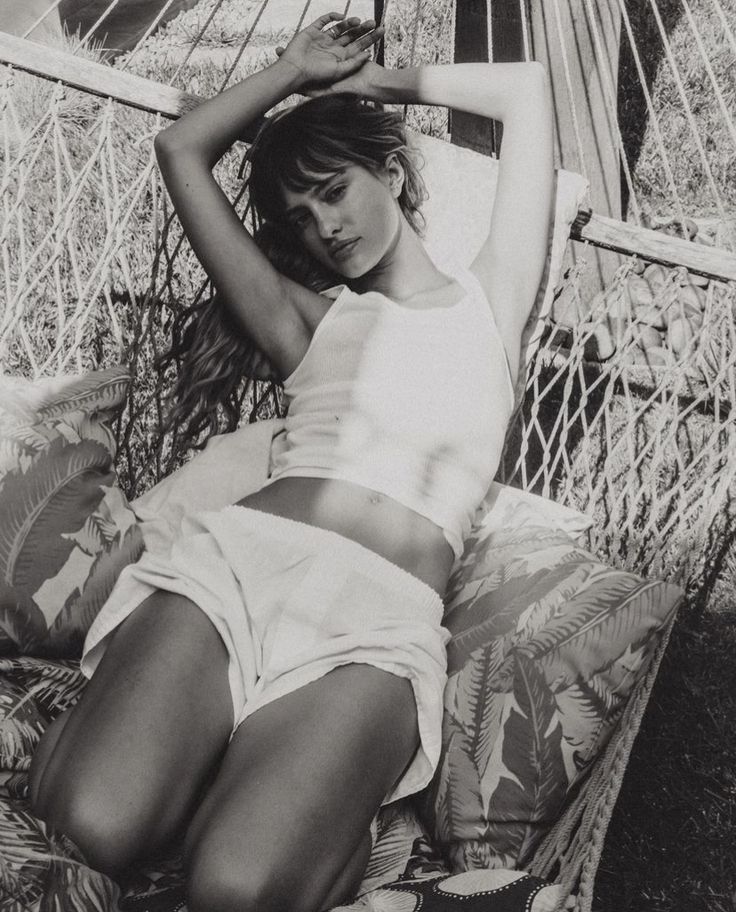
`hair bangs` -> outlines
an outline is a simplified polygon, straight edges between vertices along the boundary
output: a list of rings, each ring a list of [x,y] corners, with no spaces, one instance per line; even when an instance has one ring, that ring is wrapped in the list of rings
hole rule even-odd
[[[280,156],[272,158],[274,201],[283,206],[283,189],[298,193],[306,192],[327,180],[344,171],[352,165],[359,164],[375,170],[375,164],[370,158],[358,155],[335,137],[326,136],[316,137],[312,135],[299,138],[304,141],[290,143],[279,150]]]
[[[285,227],[285,191],[303,193],[351,166],[361,166],[375,173],[383,168],[389,155],[396,154],[407,176],[398,202],[412,228],[420,234],[423,225],[420,208],[426,192],[410,149],[400,114],[366,104],[350,95],[338,93],[313,98],[273,115],[261,129],[251,149],[249,187],[251,201],[258,218]]]

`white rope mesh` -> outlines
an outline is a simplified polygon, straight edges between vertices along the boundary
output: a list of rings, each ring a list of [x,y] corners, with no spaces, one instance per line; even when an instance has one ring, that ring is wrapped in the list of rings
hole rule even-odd
[[[22,38],[28,38],[34,31],[37,27],[43,23],[57,11],[63,0],[54,0],[54,2],[47,7],[40,16],[29,25],[22,34]]]
[[[732,312],[736,306],[735,286],[711,282],[705,297],[702,326],[676,353],[666,349],[666,363],[658,364],[664,349],[649,354],[637,344],[637,311],[633,308],[612,318],[604,303],[581,326],[565,331],[552,327],[539,350],[528,379],[526,405],[514,447],[519,453],[506,479],[595,515],[596,520],[590,534],[592,548],[617,564],[641,572],[675,576],[683,582],[697,573],[715,530],[723,523],[736,472],[736,418],[732,409],[736,355]],[[603,363],[591,361],[589,350],[601,328],[608,333],[614,320],[619,337],[616,353]],[[677,310],[677,275],[661,291],[661,300]],[[615,282],[623,291],[632,272],[630,263],[619,271]]]
[[[166,2],[162,7],[146,29],[134,47],[119,66],[121,70],[127,69],[135,59],[145,45],[146,40],[153,34],[175,2],[175,0],[166,0]]]
[[[76,46],[72,49],[72,53],[75,53],[83,48],[87,47],[92,38],[97,30],[108,17],[113,10],[118,6],[120,0],[111,0],[107,7],[101,12],[99,16],[82,36]]]
[[[735,59],[736,59],[736,39],[730,23],[721,3],[720,0],[712,0],[714,9],[719,20],[722,31],[729,43]]]

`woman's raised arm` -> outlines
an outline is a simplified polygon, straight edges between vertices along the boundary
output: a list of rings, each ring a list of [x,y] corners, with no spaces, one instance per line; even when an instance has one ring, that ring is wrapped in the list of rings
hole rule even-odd
[[[519,367],[521,333],[529,316],[540,283],[547,254],[550,223],[553,209],[553,130],[551,96],[546,71],[536,62],[513,63],[471,63],[390,70],[370,64],[353,76],[331,87],[333,91],[354,91],[374,100],[394,104],[413,103],[441,105],[494,119],[504,123],[499,165],[499,175],[489,234],[472,266],[490,300],[514,373]]]
[[[253,240],[212,174],[212,168],[232,144],[246,133],[253,121],[291,94],[301,92],[313,85],[327,85],[362,66],[367,61],[367,49],[379,36],[372,22],[341,18],[339,12],[324,15],[295,36],[277,63],[251,76],[198,106],[156,136],[154,146],[161,173],[183,229],[223,303],[283,376],[287,376],[302,358],[311,338],[309,315],[324,305],[320,296],[278,273]],[[322,28],[333,20],[341,20],[327,33]]]

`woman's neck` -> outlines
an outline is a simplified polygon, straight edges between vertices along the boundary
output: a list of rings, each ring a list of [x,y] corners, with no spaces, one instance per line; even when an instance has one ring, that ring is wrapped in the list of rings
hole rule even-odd
[[[429,256],[421,240],[402,216],[392,245],[378,264],[372,270],[351,283],[354,290],[359,292],[376,291],[398,302],[405,301],[419,294],[434,290],[447,284],[447,276],[439,271]]]

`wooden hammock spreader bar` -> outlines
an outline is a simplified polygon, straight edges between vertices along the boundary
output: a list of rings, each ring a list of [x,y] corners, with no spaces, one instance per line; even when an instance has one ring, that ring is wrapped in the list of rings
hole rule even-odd
[[[703,245],[597,214],[588,209],[580,209],[571,227],[570,238],[580,241],[587,241],[596,246],[627,254],[635,254],[642,259],[670,266],[683,265],[691,272],[719,280],[736,281],[736,255],[723,249]]]
[[[200,104],[203,98],[139,76],[117,70],[109,65],[82,59],[65,52],[16,37],[0,31],[0,62],[53,81],[59,81],[68,86],[117,101],[173,120]],[[728,251],[690,242],[593,213],[590,209],[581,209],[571,229],[571,237],[575,240],[588,242],[596,246],[671,266],[682,265],[694,273],[724,281],[736,281],[736,256]],[[260,120],[242,140],[250,142],[257,131]]]
[[[200,96],[182,91],[168,85],[116,69],[112,66],[80,58],[72,54],[0,31],[0,63],[11,65],[28,73],[106,98],[155,114],[159,113],[169,119],[175,119],[197,106],[206,99]],[[261,122],[255,122],[252,133],[243,137],[246,142],[254,137]]]

